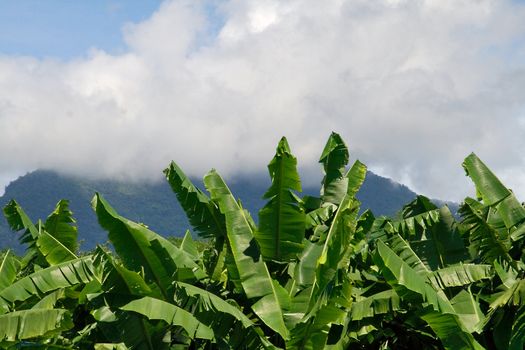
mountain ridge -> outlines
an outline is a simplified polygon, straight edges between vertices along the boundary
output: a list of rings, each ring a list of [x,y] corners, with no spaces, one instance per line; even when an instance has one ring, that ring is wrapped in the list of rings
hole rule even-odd
[[[68,199],[74,216],[77,221],[81,250],[92,250],[97,244],[107,242],[107,234],[98,224],[95,214],[91,208],[90,202],[95,192],[101,193],[117,211],[121,215],[131,220],[144,223],[154,231],[165,236],[182,236],[190,227],[188,221],[167,181],[156,183],[135,183],[112,180],[90,180],[62,174],[49,170],[38,170],[24,175],[13,181],[6,187],[4,195],[0,197],[0,204],[3,208],[12,198],[17,201],[33,221],[46,218],[60,199]],[[364,209],[371,209],[375,216],[384,215],[392,216],[417,195],[406,186],[375,174],[369,171],[362,187],[357,196]],[[227,181],[234,195],[242,201],[245,208],[249,210],[256,221],[259,210],[266,202],[261,198],[270,184],[269,178],[257,177],[238,177]],[[10,230],[4,217],[0,222],[0,249],[12,248],[19,252],[23,249],[18,242],[18,235]],[[318,195],[319,186],[308,186],[303,189],[302,195]],[[201,187],[202,182],[196,179],[192,179],[197,186]]]

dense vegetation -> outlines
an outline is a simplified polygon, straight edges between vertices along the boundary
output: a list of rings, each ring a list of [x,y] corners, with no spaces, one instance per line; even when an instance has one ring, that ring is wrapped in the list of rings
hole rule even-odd
[[[167,181],[151,182],[135,182],[111,180],[95,180],[62,174],[48,170],[38,170],[20,177],[7,186],[5,193],[0,199],[0,207],[4,207],[12,199],[16,199],[30,218],[45,218],[60,199],[67,198],[77,224],[80,249],[84,251],[93,249],[98,244],[106,242],[108,233],[98,224],[97,218],[90,205],[90,201],[96,191],[103,195],[118,210],[120,215],[137,222],[147,223],[150,229],[166,237],[174,236],[183,237],[185,231],[190,227],[184,212],[175,198]],[[377,215],[394,215],[402,206],[415,198],[417,194],[403,186],[368,171],[364,184],[356,196],[362,202],[362,208],[369,208]],[[248,175],[238,175],[228,179],[228,185],[237,198],[243,198],[243,206],[251,212],[256,213],[265,203],[262,197],[271,182],[265,172]],[[17,236],[13,234],[5,220],[0,219],[0,249],[10,248],[19,254],[23,253],[25,247],[17,242]],[[303,194],[318,195],[319,185],[303,185]],[[195,184],[203,188],[199,179],[191,179]]]
[[[208,195],[196,187],[174,162],[165,171],[166,177],[196,233],[210,242],[199,249],[189,234],[177,245],[139,224],[122,217],[98,192],[91,203],[100,224],[107,232],[111,247],[99,246],[90,254],[78,256],[77,228],[67,201],[60,201],[45,221],[32,222],[15,200],[3,208],[10,227],[21,232],[20,239],[27,247],[25,255],[19,260],[9,251],[0,263],[0,346],[60,349],[176,349],[185,348],[204,349],[275,348],[292,349],[442,349],[522,349],[525,341],[525,266],[524,262],[525,210],[514,196],[473,153],[465,159],[463,166],[476,186],[477,198],[466,198],[460,208],[461,221],[457,221],[446,206],[439,208],[422,195],[404,206],[397,218],[375,217],[371,211],[361,211],[356,195],[366,176],[366,167],[357,160],[347,171],[348,151],[338,134],[332,134],[319,158],[325,173],[319,196],[299,196],[301,185],[294,158],[285,138],[281,140],[269,165],[271,185],[264,196],[267,204],[258,212],[258,225],[214,169],[205,175],[204,182]]]

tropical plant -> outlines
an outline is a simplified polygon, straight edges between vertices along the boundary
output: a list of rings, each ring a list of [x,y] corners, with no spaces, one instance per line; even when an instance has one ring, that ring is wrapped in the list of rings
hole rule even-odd
[[[340,136],[332,133],[320,157],[324,175],[318,197],[301,195],[301,184],[297,164],[286,139],[282,138],[268,167],[272,185],[263,196],[267,202],[258,214],[257,223],[232,193],[217,171],[212,170],[204,176],[204,186],[208,194],[193,183],[174,162],[163,172],[192,225],[192,232],[206,242],[195,242],[189,230],[178,244],[157,234],[144,225],[123,218],[99,193],[95,194],[92,204],[100,224],[108,233],[110,248],[100,246],[89,254],[79,254],[75,221],[66,201],[60,201],[46,220],[34,223],[14,200],[3,209],[9,224],[28,248],[20,259],[7,250],[0,261],[0,346],[5,348],[96,349],[259,349],[401,349],[419,347],[423,349],[523,349],[525,338],[525,259],[523,253],[525,234],[525,210],[514,196],[474,154],[466,158],[463,167],[476,185],[477,199],[467,198],[461,206],[459,222],[446,206],[440,208],[421,195],[402,208],[396,218],[376,217],[368,210],[362,211],[356,195],[366,176],[366,167],[357,160],[348,170],[349,152]]]

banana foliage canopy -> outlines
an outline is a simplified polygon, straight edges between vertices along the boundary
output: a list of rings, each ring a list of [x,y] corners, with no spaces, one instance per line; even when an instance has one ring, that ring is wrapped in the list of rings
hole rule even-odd
[[[447,206],[439,207],[421,195],[403,207],[395,218],[375,217],[371,211],[362,209],[356,196],[367,175],[367,167],[358,160],[349,166],[350,153],[340,135],[331,133],[319,161],[324,174],[318,197],[302,196],[297,161],[285,137],[281,139],[267,169],[272,183],[263,197],[267,202],[258,213],[249,213],[216,170],[211,170],[197,186],[174,161],[163,172],[192,226],[179,245],[150,230],[145,224],[134,222],[120,215],[100,193],[96,193],[91,204],[101,226],[108,232],[108,242],[88,254],[79,252],[76,223],[67,200],[61,200],[47,219],[33,221],[14,199],[5,206],[4,216],[27,250],[21,258],[8,251],[0,258],[0,348],[77,349],[361,349],[523,349],[525,341],[525,208],[476,155],[470,154],[462,165],[476,187],[475,197],[465,199],[458,213],[451,213]],[[192,233],[205,242],[204,248],[195,241]]]

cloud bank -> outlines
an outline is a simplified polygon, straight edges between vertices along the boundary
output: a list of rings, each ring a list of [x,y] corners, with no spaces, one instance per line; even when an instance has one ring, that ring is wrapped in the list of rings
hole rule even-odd
[[[269,0],[234,0],[218,2],[166,1],[147,21],[127,25],[123,30],[128,50],[115,56],[95,48],[82,57],[69,61],[0,55],[0,171],[2,177],[38,168],[49,168],[85,176],[130,179],[157,179],[170,160],[176,160],[190,175],[201,176],[213,166],[226,175],[264,171],[280,137],[286,135],[306,177],[318,179],[317,159],[331,130],[339,132],[347,142],[353,159],[358,158],[378,173],[409,185],[414,191],[435,197],[456,200],[472,191],[461,167],[462,159],[474,150],[525,201],[525,29],[525,6],[513,1],[469,0],[277,1]]]

